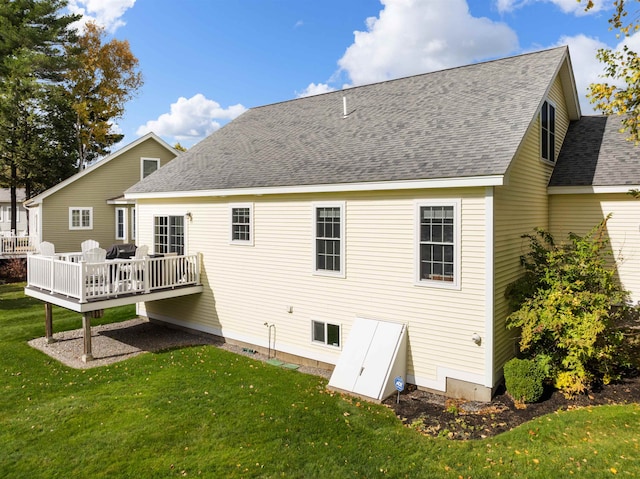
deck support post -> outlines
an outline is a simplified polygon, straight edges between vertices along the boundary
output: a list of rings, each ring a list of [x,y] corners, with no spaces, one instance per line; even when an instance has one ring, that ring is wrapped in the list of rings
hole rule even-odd
[[[82,314],[83,337],[84,341],[84,353],[81,358],[83,362],[93,361],[91,342],[91,319],[93,315],[93,312],[86,312]]]
[[[52,310],[52,304],[47,302],[44,303],[45,313],[45,335],[46,343],[49,344],[53,343],[56,341],[53,337]]]

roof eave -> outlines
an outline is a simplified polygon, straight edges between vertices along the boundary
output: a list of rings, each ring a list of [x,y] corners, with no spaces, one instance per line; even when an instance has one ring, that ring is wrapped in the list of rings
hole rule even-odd
[[[631,190],[636,189],[640,190],[640,184],[636,185],[598,185],[600,186],[592,185],[568,186],[549,186],[547,189],[549,195],[560,195],[583,194],[612,194],[610,193],[618,194],[622,193],[627,194]]]
[[[427,179],[398,181],[330,184],[282,186],[217,189],[184,191],[154,192],[135,192],[125,193],[125,199],[164,199],[202,197],[251,196],[257,196],[283,194],[323,193],[344,192],[373,191],[407,190],[416,189],[436,189],[474,187],[499,186],[504,185],[504,175],[499,175],[450,178]]]

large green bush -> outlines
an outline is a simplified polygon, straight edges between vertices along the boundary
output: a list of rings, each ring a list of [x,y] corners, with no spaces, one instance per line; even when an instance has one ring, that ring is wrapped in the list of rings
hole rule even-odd
[[[544,367],[532,359],[521,359],[515,358],[504,364],[504,372],[505,384],[507,391],[515,401],[526,403],[530,403],[537,402],[542,396],[544,392],[544,382],[546,378],[546,373]]]
[[[617,326],[629,312],[628,293],[621,288],[614,275],[614,270],[607,266],[606,256],[610,254],[606,237],[606,219],[585,236],[571,234],[565,243],[557,245],[549,233],[538,229],[535,234],[523,236],[530,240],[530,252],[521,258],[525,271],[524,276],[509,286],[506,293],[514,310],[507,320],[507,328],[520,328],[520,349],[525,356],[548,365],[550,376],[556,386],[568,397],[589,389],[597,382],[607,383],[619,377],[621,367],[627,364],[622,352],[623,334]]]

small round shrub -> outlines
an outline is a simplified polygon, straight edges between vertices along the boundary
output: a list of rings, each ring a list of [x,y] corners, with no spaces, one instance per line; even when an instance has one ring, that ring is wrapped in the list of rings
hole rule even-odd
[[[544,390],[544,382],[546,378],[546,373],[544,367],[539,364],[534,360],[530,359],[521,359],[515,358],[504,364],[504,371],[505,383],[507,391],[515,401],[526,403],[532,403],[537,401],[542,397]]]

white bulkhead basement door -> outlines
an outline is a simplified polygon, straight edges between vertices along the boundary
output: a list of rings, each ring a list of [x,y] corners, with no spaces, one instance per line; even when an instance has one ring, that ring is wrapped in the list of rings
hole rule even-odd
[[[356,318],[344,347],[330,379],[328,386],[333,389],[344,391],[378,401],[382,401],[395,391],[394,378],[400,376],[405,380],[407,347],[406,328],[404,324],[360,318]]]

